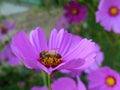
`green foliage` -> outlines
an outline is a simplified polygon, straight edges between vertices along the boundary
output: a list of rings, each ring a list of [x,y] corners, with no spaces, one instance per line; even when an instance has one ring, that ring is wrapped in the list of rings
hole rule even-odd
[[[39,72],[34,70],[29,70],[22,66],[22,65],[18,67],[9,66],[4,63],[6,62],[2,62],[0,66],[0,90],[28,90],[33,86],[37,85],[40,86],[41,84],[41,86],[43,85],[42,76],[39,74],[40,70]],[[19,83],[21,82],[23,82],[26,84],[22,87],[20,87]]]

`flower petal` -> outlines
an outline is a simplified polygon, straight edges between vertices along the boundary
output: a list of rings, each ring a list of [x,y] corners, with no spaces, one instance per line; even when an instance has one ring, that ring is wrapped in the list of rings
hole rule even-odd
[[[31,68],[39,68],[37,66],[38,60],[37,62],[38,57],[39,57],[37,53],[32,46],[27,37],[24,31],[22,31],[20,32],[13,37],[11,46],[13,53],[23,61],[26,67]]]
[[[72,35],[72,40],[70,44],[69,50],[67,50],[68,52],[67,53],[71,50],[75,48],[73,47],[76,47],[82,39],[82,37],[76,35]]]
[[[60,78],[53,83],[52,86],[52,90],[77,90],[75,81],[70,78],[64,77],[65,78]]]
[[[55,29],[54,28],[51,32],[49,42],[49,50],[57,49],[56,48],[56,42],[57,44],[56,40],[57,34],[57,30]]]
[[[9,65],[16,66],[20,65],[20,60],[16,57],[12,57],[8,60],[7,61],[6,63]]]
[[[62,40],[61,47],[60,45],[59,49],[60,47],[59,52],[62,56],[64,56],[66,52],[67,52],[70,47],[72,39],[72,35],[66,32],[65,31],[64,36]]]
[[[113,20],[106,12],[102,11],[97,11],[96,14],[96,22],[100,22],[103,27],[108,31],[111,31],[113,25],[111,24],[113,24]]]
[[[71,69],[77,68],[83,65],[85,61],[81,59],[73,59],[75,60],[66,61],[64,64],[60,65],[54,69],[62,70],[61,69],[73,70]]]
[[[120,4],[119,6],[120,1],[119,0],[113,1],[115,0],[111,0],[111,3],[110,0],[100,0],[99,7],[97,7],[101,10],[108,11],[110,7],[114,6],[118,6],[116,7],[120,8]]]
[[[114,22],[113,25],[113,29],[115,33],[120,34],[120,24],[119,26],[120,22],[120,15],[118,16],[117,16],[113,22]]]
[[[87,90],[86,87],[80,79],[80,78],[81,77],[77,76],[78,88],[77,90],[82,90],[80,89],[84,90]]]
[[[91,42],[91,40],[83,39],[78,43],[79,44],[70,51],[68,52],[70,53],[68,53],[63,57],[68,60],[77,58],[81,58],[82,59],[87,57],[88,55],[93,53],[93,55],[96,50],[96,48],[95,43]]]
[[[31,31],[30,36],[30,41],[37,51],[39,53],[42,51],[47,49],[47,43],[46,38],[44,33],[40,27],[35,28],[37,29]]]
[[[6,49],[4,50],[0,53],[0,61],[1,61],[7,58],[7,50]]]
[[[64,29],[61,29],[58,33],[56,39],[56,48],[58,48],[59,49],[62,43],[62,41],[64,37],[64,31],[65,33]]]

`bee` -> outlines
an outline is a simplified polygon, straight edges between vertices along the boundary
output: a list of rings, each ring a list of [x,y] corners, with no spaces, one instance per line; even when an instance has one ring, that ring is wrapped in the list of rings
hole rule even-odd
[[[45,50],[41,52],[40,55],[40,62],[44,65],[49,68],[50,67],[55,67],[59,65],[62,61],[62,59],[61,55],[55,52],[55,50]]]

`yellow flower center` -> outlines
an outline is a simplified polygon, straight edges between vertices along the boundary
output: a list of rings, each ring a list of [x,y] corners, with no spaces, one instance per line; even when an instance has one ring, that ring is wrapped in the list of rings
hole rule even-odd
[[[116,82],[115,78],[110,76],[106,78],[106,84],[109,86],[114,86]]]
[[[7,29],[3,24],[1,27],[0,27],[3,34],[6,33]]]
[[[117,7],[112,7],[111,9],[110,7],[109,13],[110,11],[110,15],[115,16],[119,13],[119,11]]]
[[[62,59],[61,55],[55,52],[56,51],[51,51],[45,50],[41,52],[40,55],[40,62],[48,68],[51,67],[55,67],[59,65],[62,61]]]
[[[78,15],[78,10],[77,9],[73,9],[72,12],[72,14],[76,15],[77,13]]]

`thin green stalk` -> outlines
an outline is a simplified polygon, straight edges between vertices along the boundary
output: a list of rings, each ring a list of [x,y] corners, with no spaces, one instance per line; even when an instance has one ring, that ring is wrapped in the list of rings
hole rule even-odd
[[[104,35],[105,35],[110,44],[111,44],[111,42],[110,38],[105,30],[102,30]]]
[[[49,90],[52,90],[51,84],[51,80],[50,76],[52,75],[48,74],[48,86]]]
[[[43,82],[46,87],[47,85],[46,74],[43,70],[42,72]]]
[[[111,36],[110,38],[109,34],[106,34],[108,33],[104,30],[103,29],[103,34],[107,36],[106,37],[110,44],[111,49],[110,50],[110,51],[112,55],[111,54],[112,61],[110,62],[109,63],[111,67],[113,67],[114,61],[114,43],[116,42],[112,43]]]

